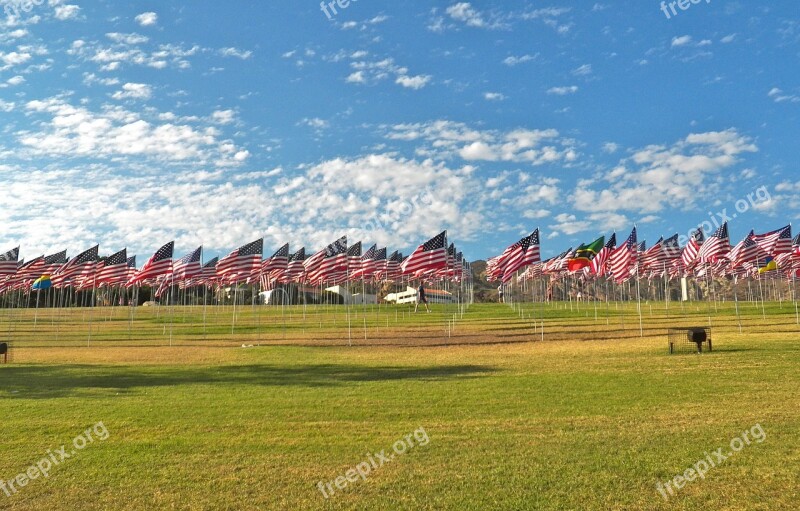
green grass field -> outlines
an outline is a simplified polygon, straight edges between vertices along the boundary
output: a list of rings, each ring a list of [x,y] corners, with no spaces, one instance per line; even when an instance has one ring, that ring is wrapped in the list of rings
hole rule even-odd
[[[0,488],[0,509],[428,509],[477,510],[500,509],[796,509],[800,498],[800,332],[793,303],[742,304],[738,320],[731,304],[712,305],[713,353],[668,355],[665,330],[669,325],[708,325],[708,305],[643,304],[641,332],[635,304],[562,304],[474,305],[465,312],[437,305],[431,314],[410,315],[408,309],[370,308],[347,312],[345,308],[293,309],[244,308],[234,326],[230,310],[218,309],[203,322],[198,308],[154,311],[105,310],[39,311],[0,311],[0,333],[16,341],[11,365],[0,366],[1,481],[9,481],[64,445],[69,453],[76,437],[102,420],[105,429],[90,431],[95,441],[8,497]],[[664,500],[657,488],[717,450],[731,451],[731,440],[759,425],[764,435]],[[422,429],[426,438],[384,464],[338,489],[334,481],[352,469]],[[316,484],[330,482],[335,493],[327,500]]]

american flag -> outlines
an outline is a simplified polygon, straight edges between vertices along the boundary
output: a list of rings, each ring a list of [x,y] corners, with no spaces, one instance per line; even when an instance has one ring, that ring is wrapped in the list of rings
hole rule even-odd
[[[673,259],[680,257],[680,249],[678,243],[678,235],[676,234],[666,240],[660,238],[657,243],[641,255],[641,267],[644,269],[659,270],[663,272],[667,262]]]
[[[247,244],[240,247],[218,261],[216,270],[218,277],[226,282],[233,283],[248,280],[252,275],[260,272],[263,249],[263,238]]]
[[[283,275],[282,282],[297,282],[302,280],[305,272],[303,264],[306,258],[304,246],[289,257],[287,268]]]
[[[487,273],[489,281],[499,280],[504,276],[505,267],[510,259],[514,254],[515,251],[519,253],[523,239],[509,246],[498,256],[490,259],[487,263]]]
[[[785,253],[790,253],[792,249],[792,242],[791,225],[786,226],[786,227],[760,235],[752,235],[753,239],[760,249],[769,256],[776,256]]]
[[[759,259],[759,255],[763,253],[754,239],[754,233],[752,230],[747,236],[732,249],[728,257],[730,261],[730,268],[735,269],[746,263],[750,263]],[[765,257],[765,253],[764,256],[760,257],[762,261]]]
[[[616,246],[616,233],[613,233],[608,241],[592,260],[590,264],[590,272],[595,275],[602,276],[606,274],[606,264],[612,251],[613,251]]]
[[[682,251],[681,257],[683,264],[686,268],[691,268],[696,262],[699,251],[704,241],[704,234],[702,230],[698,228],[692,235],[689,241]]]
[[[502,268],[500,266],[500,262],[503,256],[495,256],[487,259],[486,270],[487,280],[490,281],[497,280],[502,272]]]
[[[210,285],[217,280],[217,274],[216,270],[219,259],[218,257],[214,257],[202,266],[200,275],[194,281],[198,285]]]
[[[511,250],[506,250],[507,254],[505,260],[500,263],[502,266],[502,275],[501,279],[504,284],[511,281],[515,272],[525,266],[526,256],[531,244],[534,235],[536,235],[538,242],[538,230],[530,235],[520,240],[510,247]]]
[[[357,269],[351,273],[351,277],[355,279],[363,279],[371,276],[373,272],[372,264],[374,260],[377,249],[377,245],[372,245],[362,256],[359,261]]]
[[[630,271],[635,263],[637,248],[637,232],[635,226],[627,239],[627,240],[610,254],[608,264],[609,272],[616,280],[620,282],[630,277]]]
[[[370,265],[370,276],[374,277],[377,280],[383,277],[386,272],[388,264],[387,255],[388,249],[385,247],[377,250],[373,259]]]
[[[534,279],[539,278],[543,276],[543,263],[539,262],[532,265],[527,268],[523,274],[521,274],[518,280],[520,282]]]
[[[415,274],[422,272],[434,271],[446,266],[447,262],[447,230],[432,238],[421,245],[415,250],[401,266],[402,274]]]
[[[94,276],[97,266],[99,245],[96,245],[75,257],[65,264],[60,267],[52,276],[51,280],[54,287],[60,287],[69,284],[72,280],[76,281],[80,280],[87,281],[89,277]]]
[[[44,257],[44,264],[43,273],[50,274],[54,273],[61,265],[66,264],[68,260],[66,255],[67,251],[65,250],[48,256]]]
[[[127,258],[127,280],[129,281],[136,273],[136,254]]]
[[[174,240],[158,249],[136,274],[129,280],[128,285],[139,283],[147,279],[151,279],[171,272],[172,268],[172,262],[174,247]]]
[[[18,262],[15,275],[9,278],[15,281],[35,280],[43,274],[44,264],[44,256],[40,256],[28,261],[23,260]]]
[[[173,280],[178,281],[183,281],[192,279],[197,276],[202,272],[201,262],[202,246],[201,246],[174,262],[173,267]]]
[[[522,267],[523,267],[535,264],[541,261],[540,250],[540,233],[538,227],[529,237],[529,245],[523,259]]]
[[[304,266],[310,282],[315,283],[323,282],[328,277],[347,270],[347,237],[344,236],[329,245],[324,249],[305,261]]]
[[[389,257],[387,262],[387,266],[385,278],[389,280],[395,279],[401,276],[401,264],[403,260],[403,255],[398,251],[394,251]],[[455,264],[455,255],[453,258]]]
[[[719,259],[728,255],[730,251],[730,243],[727,224],[726,221],[718,230],[703,243],[698,253],[698,258],[700,262],[707,263],[713,263],[718,261]]]
[[[544,273],[556,275],[567,268],[568,260],[573,251],[572,247],[559,254],[559,255],[544,261],[542,270]]]
[[[289,244],[287,243],[280,248],[269,258],[264,260],[262,264],[261,269],[263,275],[269,275],[271,280],[280,278],[287,269],[289,258]]]
[[[352,275],[361,268],[362,247],[362,243],[363,242],[359,241],[348,248],[347,254],[348,262],[348,272]]]
[[[9,251],[0,255],[0,275],[14,275],[17,271],[17,266],[19,254],[19,246]]]
[[[128,266],[127,249],[122,250],[110,256],[101,258],[98,271],[97,270],[96,280],[98,284],[105,284],[110,285],[127,281],[128,275]]]

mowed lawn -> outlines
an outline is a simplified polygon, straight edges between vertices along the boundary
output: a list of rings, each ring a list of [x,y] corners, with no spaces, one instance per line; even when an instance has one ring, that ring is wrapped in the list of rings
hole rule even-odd
[[[165,347],[17,348],[12,365],[0,366],[0,480],[9,481],[63,446],[73,451],[73,439],[101,421],[107,433],[70,457],[8,496],[0,489],[0,509],[288,509],[451,509],[455,510],[524,509],[796,509],[800,499],[800,333],[787,309],[774,329],[769,314],[753,308],[740,335],[733,315],[715,319],[714,353],[668,356],[664,336],[540,341],[531,333],[529,342],[427,346],[358,346]],[[730,453],[731,440],[758,426],[765,436],[750,443],[665,500],[657,488],[719,449]],[[395,443],[423,430],[428,442],[419,442],[340,490],[334,480],[379,453],[392,454]],[[498,306],[474,306],[467,314],[503,326],[526,314]],[[326,499],[316,484],[330,482],[335,493]],[[631,315],[626,328],[638,326]]]

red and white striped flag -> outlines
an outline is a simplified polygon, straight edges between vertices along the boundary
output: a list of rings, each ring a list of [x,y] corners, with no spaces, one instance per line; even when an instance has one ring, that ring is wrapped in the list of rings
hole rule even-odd
[[[93,280],[98,263],[98,255],[99,245],[96,245],[75,257],[62,266],[51,276],[51,280],[54,287],[62,287],[71,283],[80,281],[84,283],[89,280]]]
[[[173,281],[177,282],[181,282],[193,279],[202,273],[201,261],[202,251],[202,246],[198,247],[198,248],[175,261],[173,265]]]
[[[304,267],[306,271],[309,282],[314,283],[321,283],[328,277],[347,270],[347,237],[343,236],[304,262]]]
[[[609,272],[617,282],[623,282],[630,278],[632,269],[636,263],[638,247],[637,244],[637,232],[635,226],[630,235],[624,243],[611,252],[608,263]]]
[[[447,263],[447,230],[432,238],[421,245],[411,254],[401,266],[402,275],[416,274],[422,272],[428,272],[437,270],[446,267]]]
[[[606,265],[611,253],[616,247],[616,233],[613,233],[608,241],[592,260],[590,263],[590,272],[595,275],[603,276],[607,273]]]
[[[303,280],[305,274],[305,270],[303,264],[306,258],[304,246],[292,255],[291,255],[288,261],[287,268],[280,282],[286,283],[291,282],[299,282]]]
[[[19,252],[19,246],[9,251],[0,255],[0,275],[13,275],[17,272]]]
[[[728,231],[727,222],[725,222],[717,231],[704,242],[699,251],[697,256],[699,261],[705,263],[716,263],[719,259],[728,255],[731,249]]]
[[[792,241],[791,226],[789,225],[783,228],[763,234],[759,235],[752,234],[753,241],[758,245],[761,250],[769,256],[773,257],[785,253],[790,253],[792,250]]]
[[[240,247],[221,259],[217,262],[216,270],[217,276],[223,281],[229,283],[234,283],[249,280],[253,275],[257,276],[260,272],[263,249],[263,238],[247,244]]]
[[[159,248],[153,255],[133,277],[129,279],[127,285],[130,286],[140,283],[148,279],[152,279],[164,274],[172,272],[172,262],[174,247],[174,240]]]
[[[102,258],[100,262],[96,277],[97,285],[103,284],[110,285],[126,282],[128,277],[128,261],[126,248],[110,256]]]

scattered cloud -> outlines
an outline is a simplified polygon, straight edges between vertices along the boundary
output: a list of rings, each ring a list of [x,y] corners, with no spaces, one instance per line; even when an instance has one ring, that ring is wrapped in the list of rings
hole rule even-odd
[[[788,94],[779,88],[775,87],[768,92],[768,97],[772,99],[777,103],[781,103],[786,102],[796,103],[800,102],[800,96],[793,94]]]
[[[562,86],[558,87],[553,87],[547,90],[547,94],[554,95],[564,96],[565,95],[575,94],[579,90],[579,86]]]
[[[71,4],[67,4],[65,5],[56,5],[54,11],[54,15],[56,19],[64,21],[65,20],[75,19],[79,16],[80,10],[80,6]]]
[[[592,64],[584,64],[571,71],[574,76],[587,76],[593,73]]]
[[[140,26],[144,27],[153,26],[157,24],[158,19],[158,15],[154,12],[145,12],[136,16],[135,20]]]
[[[488,101],[502,101],[506,99],[506,97],[504,94],[497,92],[485,92],[483,96]]]
[[[252,55],[252,51],[248,50],[242,50],[231,47],[223,48],[219,50],[220,55],[224,57],[231,57],[238,58],[242,60],[248,60]]]
[[[688,35],[680,36],[673,37],[671,44],[672,47],[678,47],[685,46],[692,42],[692,37]]]
[[[526,54],[519,56],[510,56],[506,57],[503,61],[504,64],[511,67],[519,65],[536,59],[538,54],[535,55]]]
[[[631,156],[620,161],[618,165],[603,176],[603,183],[585,179],[579,181],[573,196],[573,206],[580,211],[597,211],[613,212],[625,210],[651,214],[669,208],[691,209],[699,206],[703,201],[704,194],[697,192],[713,185],[718,192],[723,183],[721,172],[731,170],[738,164],[743,154],[757,152],[758,148],[749,138],[740,134],[734,129],[723,131],[691,134],[671,146],[652,145],[633,152]]]
[[[152,94],[152,87],[146,84],[136,83],[126,83],[122,86],[122,90],[116,92],[112,94],[112,98],[119,100],[128,99],[137,99],[146,100],[151,98]]]

